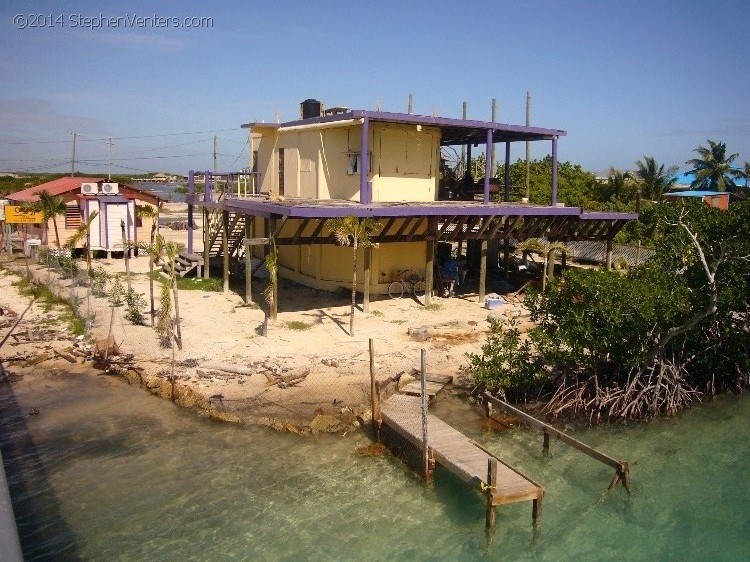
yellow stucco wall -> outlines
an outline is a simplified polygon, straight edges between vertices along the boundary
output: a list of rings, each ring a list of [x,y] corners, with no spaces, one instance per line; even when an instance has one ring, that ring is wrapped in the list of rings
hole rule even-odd
[[[284,196],[322,199],[359,200],[360,173],[350,173],[351,155],[360,152],[362,124],[338,125],[283,131],[261,126],[253,129],[253,149],[258,151],[258,169],[261,174],[261,191],[278,194],[279,166],[279,149],[284,148]],[[435,128],[412,125],[372,123],[370,135],[370,153],[360,165],[369,166],[374,201],[431,201],[437,199],[440,149],[440,131]],[[352,249],[347,246],[279,246],[280,275],[311,287],[328,290],[350,286],[352,273]],[[425,276],[426,246],[424,242],[383,244],[372,251],[372,269],[371,292],[386,293],[392,270],[405,269]],[[362,291],[364,274],[364,251],[360,250],[358,257],[358,289]],[[303,234],[309,236],[315,226],[310,224]],[[391,233],[397,232],[399,225],[398,220],[390,229]],[[296,226],[289,220],[285,234]],[[262,247],[257,247],[254,255],[262,257]],[[256,236],[263,236],[262,231],[256,231]],[[328,233],[325,228],[321,235],[325,237]]]

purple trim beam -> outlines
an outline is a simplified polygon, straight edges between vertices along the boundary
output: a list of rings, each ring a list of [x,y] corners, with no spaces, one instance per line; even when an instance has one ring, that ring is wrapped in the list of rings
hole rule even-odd
[[[296,126],[329,123],[354,119],[366,119],[370,122],[382,122],[434,126],[460,134],[460,130],[479,136],[478,143],[483,141],[482,134],[488,130],[493,130],[493,142],[500,142],[508,140],[515,140],[519,141],[548,140],[568,134],[564,130],[543,128],[492,122],[452,118],[435,117],[429,116],[366,110],[353,110],[343,113],[281,123],[253,123],[243,124],[242,128],[262,127],[280,129]],[[465,138],[455,144],[464,144],[469,138]]]
[[[193,227],[193,204],[188,204],[188,223],[187,228],[188,232],[187,249],[187,253],[191,255],[193,254],[193,240],[194,236]],[[188,179],[188,193],[194,196],[195,192],[194,171],[190,169]]]
[[[490,201],[490,180],[492,173],[493,160],[492,158],[493,136],[493,131],[488,128],[486,135],[485,160],[485,170],[483,194],[483,202],[487,205]]]
[[[365,205],[354,202],[340,202],[336,204],[305,205],[307,204],[292,205],[266,200],[228,198],[217,204],[212,204],[210,208],[219,208],[232,212],[251,214],[259,216],[273,216],[293,218],[329,218],[351,216],[362,218],[367,217],[392,217],[445,216],[450,215],[491,217],[496,216],[576,216],[583,220],[635,220],[639,216],[634,213],[582,213],[580,208],[572,207],[556,207],[493,203],[486,204],[479,202],[456,205],[414,203],[382,204],[376,203]],[[202,207],[202,203],[188,196],[186,201]]]
[[[556,206],[557,202],[558,178],[558,170],[557,147],[557,138],[556,136],[552,138],[552,184],[551,189],[552,193],[551,202],[552,206]]]
[[[360,202],[364,204],[368,204],[372,202],[371,184],[369,184],[369,124],[369,119],[365,118],[362,125],[361,136],[359,171],[360,173]]]

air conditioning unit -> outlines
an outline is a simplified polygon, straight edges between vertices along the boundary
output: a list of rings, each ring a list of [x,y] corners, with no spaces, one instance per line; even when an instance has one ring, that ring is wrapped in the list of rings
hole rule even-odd
[[[94,195],[98,193],[98,183],[81,183],[81,193],[87,195]]]
[[[119,187],[118,183],[104,182],[101,187],[102,193],[110,195],[119,193]]]

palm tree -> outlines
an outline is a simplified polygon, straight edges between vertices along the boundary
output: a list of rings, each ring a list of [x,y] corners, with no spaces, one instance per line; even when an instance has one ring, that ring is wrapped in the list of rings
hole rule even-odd
[[[151,316],[151,326],[154,327],[155,317],[154,276],[154,266],[161,257],[164,251],[165,242],[162,235],[155,236],[155,222],[151,232],[151,244],[140,244],[140,249],[145,251],[149,259],[149,276],[150,294]]]
[[[742,176],[745,180],[744,185],[745,188],[748,188],[748,182],[750,179],[750,162],[744,162],[744,167],[742,172]]]
[[[361,219],[351,216],[332,219],[330,222],[330,228],[338,244],[353,247],[353,272],[352,295],[350,318],[350,336],[354,336],[354,317],[356,305],[357,261],[357,251],[359,246],[367,248],[372,245],[370,238],[372,231],[380,227],[380,224],[372,218],[365,218]]]
[[[614,197],[619,198],[624,191],[627,182],[630,178],[630,172],[623,172],[611,166],[607,180],[607,185],[611,192],[610,197]]]
[[[176,338],[179,350],[182,350],[181,328],[180,321],[178,291],[176,271],[175,265],[176,259],[182,248],[180,245],[174,242],[166,242],[163,246],[170,268],[170,273],[169,284],[173,291],[175,315]]]
[[[87,218],[78,228],[70,239],[68,240],[67,245],[72,250],[80,243],[82,244],[85,252],[85,257],[87,266],[87,270],[90,277],[91,271],[90,239],[89,235],[91,224],[98,215],[98,211],[92,211]]]
[[[267,317],[269,317],[275,322],[277,318],[277,306],[278,298],[277,294],[278,286],[278,250],[274,238],[270,237],[270,249],[265,258],[265,265],[269,275],[268,282],[266,287],[263,292],[266,301],[268,306],[268,312]],[[266,325],[264,322],[264,331]]]
[[[66,214],[66,204],[62,197],[51,195],[47,190],[43,190],[38,193],[39,200],[37,206],[43,215],[44,227],[44,233],[45,243],[48,243],[48,222],[51,218],[53,222],[57,248],[61,247],[59,238],[58,227],[56,221],[56,216]]]
[[[672,166],[665,168],[664,164],[659,165],[652,156],[644,156],[643,161],[636,161],[637,169],[635,173],[636,177],[640,180],[640,185],[643,195],[650,200],[661,201],[664,194],[671,189],[677,180],[675,175],[678,170],[678,166]]]
[[[708,148],[700,145],[694,151],[698,153],[700,157],[689,160],[685,163],[694,167],[688,172],[696,175],[695,179],[691,184],[691,189],[704,189],[723,192],[736,187],[734,180],[742,176],[743,171],[732,166],[732,162],[738,157],[738,152],[726,157],[726,143],[707,140]]]

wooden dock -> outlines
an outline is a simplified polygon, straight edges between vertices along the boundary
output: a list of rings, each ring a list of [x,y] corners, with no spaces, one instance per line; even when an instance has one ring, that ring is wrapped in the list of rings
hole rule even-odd
[[[498,505],[524,501],[533,501],[532,517],[536,521],[541,514],[541,505],[544,492],[544,488],[467,437],[435,416],[427,413],[427,423],[430,458],[469,484],[478,488],[485,494],[487,502],[487,524],[491,529],[494,525],[494,508]],[[382,422],[402,437],[419,448],[423,447],[423,429],[419,397],[395,394],[382,404],[380,411]]]

